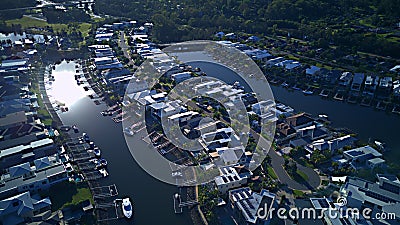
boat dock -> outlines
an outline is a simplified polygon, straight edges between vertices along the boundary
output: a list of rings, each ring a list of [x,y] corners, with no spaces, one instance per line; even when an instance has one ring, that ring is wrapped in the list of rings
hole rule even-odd
[[[116,185],[114,184],[112,185],[100,187],[96,187],[92,189],[92,193],[95,199],[96,198],[100,198],[113,197],[118,195],[118,191]]]

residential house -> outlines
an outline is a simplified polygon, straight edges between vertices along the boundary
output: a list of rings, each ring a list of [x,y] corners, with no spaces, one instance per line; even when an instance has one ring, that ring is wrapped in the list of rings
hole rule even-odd
[[[175,81],[176,84],[183,82],[183,81],[188,79],[191,78],[191,73],[189,72],[184,72],[180,73],[172,74],[171,77],[172,80]]]
[[[170,116],[181,113],[186,111],[186,108],[183,106],[181,106],[181,102],[180,100],[176,100],[174,101],[160,102],[152,104],[148,106],[153,116],[154,116],[161,119],[163,118],[167,118]]]
[[[0,67],[0,71],[4,70],[5,71],[14,71],[19,70],[17,71],[26,70],[28,66],[28,59],[11,59],[9,60],[3,60],[1,63]]]
[[[18,111],[20,112],[11,113],[0,117],[0,129],[4,129],[20,125],[25,124],[28,122],[27,116],[26,116],[24,111]]]
[[[212,147],[208,147],[213,145],[212,141],[211,144],[206,148],[210,153],[209,154],[213,159],[214,164],[218,166],[225,166],[234,165],[238,163],[243,164],[247,162],[245,152],[243,146],[231,147],[219,147],[215,148],[215,152],[210,152],[214,149]]]
[[[25,162],[29,162],[35,159],[54,154],[58,151],[52,139],[47,138],[45,139],[37,140],[25,145],[23,144],[16,146],[4,149],[0,149],[0,170]]]
[[[363,93],[364,95],[368,95],[372,96],[374,95],[377,88],[379,84],[379,77],[375,76],[372,76],[370,75],[366,77],[364,85],[364,89]]]
[[[311,67],[306,69],[306,75],[310,75],[313,76],[317,74],[321,69],[320,67],[315,66],[311,66]]]
[[[346,159],[350,161],[350,165],[355,169],[359,169],[358,168],[367,166],[373,168],[381,165],[385,162],[382,158],[381,160],[382,154],[370,146],[368,145],[366,146],[357,148],[345,151],[343,154]]]
[[[343,72],[339,79],[339,85],[345,86],[349,86],[350,85],[353,78],[353,74],[350,72]]]
[[[394,82],[393,83],[393,93],[394,97],[395,97],[400,100],[400,81],[398,80]]]
[[[5,225],[11,225],[26,224],[33,221],[41,222],[48,217],[51,212],[51,208],[52,204],[49,198],[42,199],[37,197],[32,197],[29,192],[30,191],[18,194],[2,200],[0,200],[0,221]]]
[[[264,189],[262,189],[260,193],[253,192],[248,186],[244,188],[235,189],[229,191],[229,201],[234,213],[234,217],[237,223],[245,225],[262,224],[268,224],[270,220],[272,212],[271,209],[276,203],[275,202],[276,195]],[[258,217],[258,211],[263,213],[259,213],[264,216]]]
[[[392,92],[392,88],[393,84],[392,81],[392,77],[383,77],[380,79],[379,88],[379,94],[384,95],[382,96],[387,96]]]
[[[237,188],[247,184],[247,182],[251,175],[251,172],[250,172],[246,170],[245,172],[241,172],[242,169],[243,171],[243,166],[239,166],[237,165],[235,166],[229,166],[219,167],[220,175],[214,178],[217,188],[220,194],[225,194],[229,191],[228,190]]]
[[[176,124],[185,123],[194,117],[195,117],[199,115],[199,113],[194,111],[189,111],[185,112],[176,114],[173,115],[168,117],[168,121],[172,124]]]
[[[316,150],[322,151],[329,150],[330,152],[334,152],[340,149],[342,149],[346,146],[352,146],[357,139],[353,137],[350,135],[346,135],[344,136],[332,139],[325,140],[323,139],[317,140],[306,146],[305,145],[305,150],[306,150],[311,153]]]
[[[287,123],[291,126],[297,131],[298,129],[312,125],[314,122],[314,121],[310,116],[309,114],[304,113],[301,113],[288,117],[285,119]]]
[[[353,218],[352,215],[348,215],[345,209],[337,203],[333,203],[332,200],[328,199],[324,197],[325,198],[310,198],[310,199],[312,206],[316,211],[315,215],[319,218],[317,219],[322,219],[322,220],[324,224],[335,225],[355,225],[364,224],[357,221],[356,222],[356,218]],[[310,222],[312,218],[308,218]],[[313,214],[308,214],[311,215]]]
[[[277,103],[275,107],[274,109],[273,107],[273,110],[278,118],[282,116],[287,117],[293,115],[294,109],[289,106],[285,105],[281,103]]]
[[[351,90],[353,91],[357,91],[357,92],[361,90],[361,87],[364,81],[365,75],[362,73],[355,73],[353,79],[353,81],[351,85]]]
[[[0,198],[2,198],[17,194],[22,192],[27,191],[35,192],[47,189],[53,185],[60,182],[68,179],[67,172],[64,166],[58,158],[55,155],[47,157],[44,157],[33,161],[34,165],[32,167],[30,162],[28,162],[21,164],[8,168],[6,173],[2,174],[0,181]]]
[[[346,182],[340,189],[341,195],[347,199],[347,207],[358,208],[358,209],[367,208],[371,209],[370,215],[375,215],[385,213],[390,213],[395,216],[395,219],[387,218],[383,218],[379,221],[371,219],[371,222],[382,224],[399,224],[400,214],[399,216],[400,202],[400,182],[395,175],[377,174],[378,181],[376,183],[356,177],[348,177]]]
[[[272,55],[266,50],[254,49],[250,49],[248,50],[244,50],[243,52],[254,60],[265,60],[271,57]]]
[[[252,105],[252,111],[258,115],[259,116],[260,116],[262,123],[269,122],[274,122],[278,120],[277,116],[276,118],[275,102],[271,100],[263,100]]]

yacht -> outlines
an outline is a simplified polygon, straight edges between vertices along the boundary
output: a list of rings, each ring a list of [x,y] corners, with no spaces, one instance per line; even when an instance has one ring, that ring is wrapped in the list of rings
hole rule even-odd
[[[130,218],[132,217],[133,211],[132,205],[129,198],[124,198],[122,201],[122,208],[124,216],[129,219]]]

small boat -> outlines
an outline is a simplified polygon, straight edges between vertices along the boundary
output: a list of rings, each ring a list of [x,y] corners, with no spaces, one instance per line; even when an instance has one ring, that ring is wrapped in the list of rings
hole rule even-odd
[[[130,218],[132,217],[133,211],[132,205],[130,199],[128,198],[124,198],[122,201],[122,208],[124,216],[129,219]]]
[[[76,134],[77,132],[78,134],[79,130],[78,127],[75,125],[73,125],[72,128]]]
[[[312,95],[313,93],[312,89],[309,89],[301,91],[304,93],[302,94],[308,95]]]
[[[286,88],[289,87],[289,86],[290,85],[285,82],[284,81],[281,85],[281,86]]]
[[[328,116],[324,114],[317,115],[321,118],[328,118]]]
[[[89,135],[88,137],[87,133],[84,133],[82,134],[84,141],[89,142],[90,140]]]
[[[102,158],[99,160],[98,159],[98,164],[104,167],[106,167],[108,163],[106,159]]]
[[[101,150],[97,147],[96,146],[93,150],[93,154],[94,153],[96,157],[100,157],[101,155]]]
[[[134,132],[128,127],[127,126],[124,130],[124,133],[129,136],[133,136],[134,134]]]

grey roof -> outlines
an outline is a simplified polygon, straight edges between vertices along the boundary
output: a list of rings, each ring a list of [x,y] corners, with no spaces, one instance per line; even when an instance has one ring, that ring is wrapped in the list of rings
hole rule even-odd
[[[347,182],[342,188],[341,190],[347,192],[347,197],[352,199],[357,200],[363,203],[367,201],[374,204],[382,206],[389,205],[400,202],[400,194],[396,193],[383,189],[383,187],[379,185],[379,183],[370,182],[357,177],[350,177]]]
[[[0,200],[0,218],[2,218],[4,224],[11,225],[15,224],[19,224],[24,221],[23,217],[28,217],[30,212],[42,209],[49,206],[52,204],[49,198],[41,199],[37,200],[37,199],[32,198],[29,192],[24,192],[24,193],[16,195],[6,199]]]
[[[361,85],[363,83],[365,75],[362,73],[355,73],[353,79],[353,84],[357,84]]]
[[[26,163],[25,163],[15,166],[9,168],[9,172],[11,177],[17,177],[28,173],[32,171],[31,170],[30,163],[28,162]]]
[[[45,157],[38,159],[34,160],[34,162],[36,169],[37,170],[47,167],[51,165],[51,163],[49,159],[49,157]]]
[[[4,128],[5,127],[16,124],[21,123],[25,123],[27,122],[27,118],[24,111],[17,111],[19,112],[15,112],[8,114],[7,114],[4,116],[0,116],[0,127]]]
[[[6,149],[2,150],[0,150],[0,159],[11,155],[14,154],[20,153],[25,150],[28,149],[33,149],[37,148],[51,144],[55,143],[54,142],[52,139],[46,138],[47,139],[43,139],[36,141],[29,143],[31,144],[25,145],[20,145]]]
[[[229,191],[229,195],[230,199],[241,213],[245,220],[249,223],[255,224],[258,218],[257,213],[260,207],[264,207],[264,204],[266,204],[268,208],[272,206],[275,199],[275,194],[271,193],[263,188],[260,193],[256,193],[251,191],[249,187],[245,187]]]
[[[371,147],[372,146],[366,145],[368,146],[365,146],[349,150],[344,152],[345,155],[353,159],[355,159],[366,156],[366,155],[370,155],[374,157],[381,157],[382,155],[382,154],[378,152],[378,151]]]
[[[28,185],[36,182],[45,180],[49,177],[58,174],[62,173],[66,173],[66,172],[63,165],[61,164],[57,164],[42,170],[33,172],[32,171],[32,175],[28,178],[21,176],[16,178],[10,179],[6,179],[0,180],[5,183],[4,184],[3,186],[0,186],[0,194],[7,192],[10,190],[17,188],[23,185]]]

